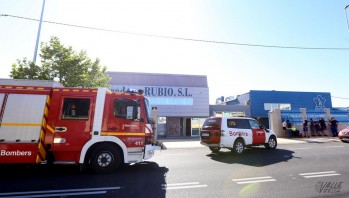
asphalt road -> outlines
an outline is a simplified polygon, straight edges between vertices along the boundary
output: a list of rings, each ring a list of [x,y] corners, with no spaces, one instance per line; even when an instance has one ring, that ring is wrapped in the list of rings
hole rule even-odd
[[[349,159],[349,144],[330,141],[328,142],[314,142],[299,144],[279,144],[277,150],[271,151],[260,147],[249,149],[241,156],[234,155],[226,149],[217,154],[212,154],[208,148],[202,147],[168,148],[167,150],[159,151],[151,161],[133,165],[129,165],[112,174],[96,174],[88,172],[79,172],[77,167],[71,166],[58,166],[50,169],[45,166],[0,166],[0,197],[160,197],[284,197],[349,197],[349,173],[348,169]]]
[[[207,148],[205,152],[201,148],[185,149],[170,149],[166,152],[162,152],[153,159],[159,164],[168,167],[177,167],[169,169],[166,180],[168,185],[195,182],[203,187],[194,187],[183,190],[169,189],[166,197],[349,197],[349,188],[348,153],[349,145],[339,142],[328,142],[326,143],[286,144],[279,145],[277,151],[269,151],[261,147],[248,150],[243,155],[238,157],[232,154],[227,150],[223,150],[218,154],[212,154]],[[318,189],[322,186],[330,186],[331,192],[324,187],[322,191]],[[332,189],[337,185],[339,189]]]

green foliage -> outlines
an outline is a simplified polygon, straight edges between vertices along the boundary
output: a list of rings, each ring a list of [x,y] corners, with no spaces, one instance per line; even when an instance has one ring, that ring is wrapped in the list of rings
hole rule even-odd
[[[51,37],[50,42],[41,44],[41,52],[40,56],[42,65],[39,66],[25,58],[22,61],[17,59],[17,64],[13,64],[10,77],[16,79],[28,79],[51,80],[58,81],[66,87],[107,87],[111,78],[106,73],[106,67],[100,65],[100,61],[98,58],[94,61],[87,57],[86,51],[75,52],[71,46],[67,47],[62,45],[57,37]]]
[[[40,72],[41,68],[34,63],[28,60],[26,59],[28,58],[23,58],[23,60],[21,60],[17,59],[17,63],[14,63],[12,66],[12,70],[10,73],[10,77],[16,79],[33,79],[37,80],[40,79],[45,80],[49,80],[49,78],[42,78],[41,74],[40,76],[41,70]]]

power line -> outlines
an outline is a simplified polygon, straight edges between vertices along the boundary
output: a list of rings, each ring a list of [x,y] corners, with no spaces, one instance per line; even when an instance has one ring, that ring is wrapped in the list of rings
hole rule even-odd
[[[246,43],[231,42],[221,41],[209,40],[190,38],[179,37],[160,35],[151,34],[139,33],[123,31],[109,29],[86,26],[71,24],[57,22],[51,21],[43,20],[43,22],[48,23],[59,25],[67,26],[86,29],[108,32],[133,35],[142,36],[161,38],[168,39],[180,40],[197,42],[201,42],[219,44],[233,45],[244,46],[253,47],[274,48],[288,49],[309,50],[349,50],[349,48],[326,47],[311,47],[293,46],[271,45],[258,44]],[[39,21],[38,19],[6,14],[0,14],[0,16],[9,17],[28,20],[35,21]]]
[[[349,98],[342,97],[332,96],[330,97],[340,99],[349,100]]]

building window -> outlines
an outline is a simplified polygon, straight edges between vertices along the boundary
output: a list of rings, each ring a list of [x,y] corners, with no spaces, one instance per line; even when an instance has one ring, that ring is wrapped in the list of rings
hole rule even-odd
[[[214,116],[219,117],[246,117],[246,113],[245,112],[241,112],[233,111],[235,112],[231,111],[233,112],[214,112]]]
[[[157,130],[159,136],[165,136],[167,131],[167,129],[166,126],[167,128],[166,122],[167,124],[166,117],[158,117]]]
[[[182,98],[176,97],[178,98],[172,97],[150,97],[148,98],[149,100],[151,105],[193,105],[193,98]]]
[[[205,122],[206,119],[204,118],[192,118],[191,121],[191,131],[192,129],[191,135],[194,136],[199,136],[200,134],[200,132],[204,122]]]
[[[264,110],[268,110],[270,111],[275,109],[286,110],[291,110],[291,104],[283,103],[264,103]]]

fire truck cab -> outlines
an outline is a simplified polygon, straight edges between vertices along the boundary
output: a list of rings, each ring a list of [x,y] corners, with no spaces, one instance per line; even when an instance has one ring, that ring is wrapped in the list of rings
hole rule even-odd
[[[153,124],[150,114],[149,101],[142,95],[135,91],[131,91],[123,93],[114,93],[104,88],[93,89],[75,88],[28,86],[22,86],[0,85],[0,163],[12,164],[21,163],[75,164],[87,165],[97,172],[110,172],[116,170],[122,163],[137,163],[151,158],[156,150],[161,150],[161,143],[155,141],[154,137]]]
[[[242,154],[246,147],[252,146],[263,145],[268,149],[276,149],[277,143],[277,139],[276,135],[273,130],[266,129],[256,120],[252,118],[242,117],[210,117],[205,120],[201,132],[201,144],[207,146],[213,152],[219,152],[221,148],[226,148],[231,150],[237,154]]]

